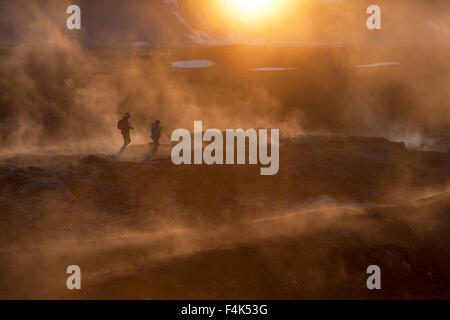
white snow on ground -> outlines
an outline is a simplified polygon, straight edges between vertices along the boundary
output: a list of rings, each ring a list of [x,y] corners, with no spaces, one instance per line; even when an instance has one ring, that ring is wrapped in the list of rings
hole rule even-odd
[[[351,66],[347,67],[349,68],[367,68],[378,67],[387,66],[400,65],[400,63],[398,62],[382,62],[380,63],[367,64]],[[296,70],[300,70],[300,68],[296,67],[260,67],[258,68],[250,68],[247,70],[254,71],[277,71]]]
[[[256,68],[250,68],[247,70],[252,71],[284,71],[295,70],[299,70],[302,68],[296,67],[258,67]],[[387,66],[400,65],[400,63],[398,62],[380,62],[382,63],[365,64],[361,65],[349,66],[346,68],[367,68],[378,67]]]
[[[143,41],[136,41],[138,42],[134,42],[130,45],[135,46],[150,46],[150,43]]]
[[[219,65],[207,59],[198,59],[196,60],[189,60],[173,62],[171,64],[173,68],[190,69],[196,69],[212,67]],[[255,68],[248,68],[249,71],[283,71],[298,70],[302,69],[298,67],[257,67]],[[398,62],[379,62],[381,63],[366,64],[351,66],[346,67],[348,68],[368,68],[399,65],[401,64]]]
[[[172,67],[177,68],[206,68],[216,66],[217,64],[209,60],[201,59],[197,60],[190,60],[173,62],[171,63]]]
[[[400,63],[398,62],[382,62],[380,63],[369,64],[361,65],[351,66],[348,68],[367,68],[383,66],[387,66],[400,65]]]
[[[250,71],[278,71],[293,70],[297,70],[300,68],[286,67],[263,67],[259,68],[249,68]]]

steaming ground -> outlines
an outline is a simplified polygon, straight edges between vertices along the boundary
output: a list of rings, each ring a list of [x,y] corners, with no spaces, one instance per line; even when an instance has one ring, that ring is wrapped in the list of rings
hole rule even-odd
[[[105,15],[104,6],[92,1],[83,3],[83,33],[64,30],[66,1],[44,1],[38,5],[7,5],[3,13],[2,43],[0,54],[0,298],[449,298],[449,184],[450,92],[447,26],[447,0],[409,4],[406,11],[403,4],[383,4],[383,11],[393,14],[383,22],[383,31],[368,34],[360,21],[365,9],[356,2],[343,2],[348,18],[341,14],[342,7],[311,1],[300,12],[286,17],[286,26],[264,23],[264,28],[247,36],[256,40],[260,30],[270,45],[190,47],[191,43],[243,43],[231,35],[222,37],[236,21],[218,18],[216,10],[202,1],[177,2],[143,1],[139,4],[116,7]],[[191,128],[193,120],[202,120],[207,128],[279,128],[283,136],[280,173],[272,177],[260,177],[258,166],[174,167],[168,158],[170,146],[160,149],[157,156],[147,159],[149,124],[160,118],[166,135],[178,128]],[[115,124],[124,112],[132,112],[133,144],[119,159],[112,156],[120,147],[121,138]],[[374,292],[365,289],[366,267],[374,263],[381,266],[383,290]],[[82,291],[70,292],[65,288],[67,265],[78,264],[82,270]],[[408,148],[381,138],[358,138],[345,136],[380,136],[405,143]],[[286,138],[319,133],[337,135],[324,137]],[[130,46],[96,46],[114,43],[134,44]],[[188,14],[197,7],[203,16]],[[419,47],[423,44],[442,44],[434,47]],[[334,42],[345,34],[345,41]]]
[[[311,136],[300,138],[282,138],[280,150],[280,172],[275,177],[259,176],[259,166],[174,166],[169,159],[170,145],[163,145],[155,156],[147,157],[152,145],[133,145],[120,156],[84,154],[45,154],[19,155],[2,158],[0,162],[0,263],[0,298],[94,298],[156,299],[207,298],[370,298],[449,298],[450,236],[450,157],[449,153],[413,150],[382,138],[331,136]],[[78,264],[82,271],[82,291],[71,292],[65,288],[66,266]],[[366,289],[366,267],[374,263],[382,268],[382,290],[374,292]]]
[[[120,145],[121,137],[116,127],[117,121],[125,112],[132,112],[133,142],[144,143],[149,135],[149,125],[156,119],[161,120],[166,135],[179,128],[192,128],[193,120],[202,120],[207,128],[279,128],[287,137],[302,134],[332,134],[382,136],[420,149],[447,151],[450,133],[449,92],[449,72],[448,47],[416,48],[377,48],[325,47],[321,48],[273,46],[239,46],[184,48],[110,47],[82,47],[70,41],[62,41],[50,46],[4,46],[0,48],[0,155],[23,153],[33,154],[47,150],[59,153],[111,153]]]

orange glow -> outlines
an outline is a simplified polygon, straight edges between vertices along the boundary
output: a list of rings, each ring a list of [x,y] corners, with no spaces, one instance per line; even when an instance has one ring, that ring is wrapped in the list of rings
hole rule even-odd
[[[274,0],[229,0],[231,3],[235,8],[243,13],[250,14],[259,13],[264,11],[265,10],[269,9],[274,2]]]

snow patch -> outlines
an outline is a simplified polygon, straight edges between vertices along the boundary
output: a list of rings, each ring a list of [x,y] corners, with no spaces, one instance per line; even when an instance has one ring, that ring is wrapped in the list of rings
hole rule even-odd
[[[177,68],[186,68],[190,69],[195,68],[206,68],[216,66],[217,64],[209,60],[204,59],[201,59],[197,60],[190,60],[173,62],[171,63],[172,67]]]
[[[134,42],[130,45],[135,46],[150,46],[150,43],[143,41],[137,41],[135,42]]]
[[[380,63],[369,64],[361,65],[351,66],[348,68],[367,68],[383,66],[387,66],[400,65],[400,63],[398,62],[382,62]]]
[[[295,70],[299,70],[299,68],[291,67],[263,67],[259,68],[249,68],[250,71],[278,71]]]

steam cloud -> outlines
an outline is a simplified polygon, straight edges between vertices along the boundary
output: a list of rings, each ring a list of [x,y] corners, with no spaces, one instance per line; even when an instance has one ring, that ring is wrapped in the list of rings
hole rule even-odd
[[[84,47],[74,40],[84,41],[82,35],[65,30],[65,3],[50,1],[46,3],[30,3],[20,6],[5,2],[0,5],[7,8],[9,28],[22,39],[21,44],[3,48],[0,75],[1,88],[0,131],[1,144],[6,148],[17,151],[51,146],[71,150],[80,150],[87,146],[90,151],[106,145],[116,148],[121,139],[114,125],[123,112],[131,111],[137,128],[135,142],[145,141],[151,120],[159,118],[165,123],[167,132],[178,127],[191,127],[194,119],[201,119],[211,127],[280,127],[285,135],[304,133],[338,133],[358,135],[379,135],[419,143],[427,137],[447,134],[450,127],[449,81],[447,50],[439,48],[383,48],[372,47],[360,50],[301,48],[261,50],[249,47],[193,48],[183,52],[176,49],[152,49],[105,47]],[[173,72],[168,65],[179,58],[205,58],[205,54],[224,66],[215,71],[195,72]],[[281,61],[289,67],[300,67],[301,71],[278,73],[272,75],[244,72],[250,67],[262,67],[256,62],[276,64]],[[363,64],[399,60],[401,65],[368,70],[348,67]],[[436,13],[443,3],[418,2],[410,6],[418,10]],[[117,20],[127,26],[128,39],[137,39],[137,25],[142,21],[138,18],[135,24],[128,20]],[[104,6],[106,23],[110,25],[116,11],[111,11],[114,5],[127,8],[124,3],[116,2]],[[316,19],[315,28],[308,28],[311,37],[318,30],[326,30],[328,15],[322,14],[324,20]],[[131,14],[140,9],[153,7],[156,2],[137,2],[125,11]],[[309,4],[302,9],[314,12],[331,5],[322,3],[319,7]],[[328,14],[343,8],[349,13],[351,7],[332,4]],[[354,20],[347,17],[340,28]],[[412,32],[417,36],[417,27],[411,26]],[[83,11],[89,20],[89,7]],[[85,34],[95,32],[86,26]],[[92,5],[94,9],[102,6],[100,2]],[[261,53],[261,57],[253,58],[257,50]],[[388,4],[385,10],[388,16],[391,8]],[[158,22],[151,19],[151,26]]]
[[[0,28],[3,45],[0,49],[0,155],[54,151],[58,153],[114,153],[123,143],[115,123],[126,112],[132,112],[133,144],[148,142],[150,122],[161,119],[165,141],[176,128],[192,128],[193,120],[202,120],[207,128],[279,128],[282,138],[314,134],[335,135],[382,136],[423,148],[446,149],[450,135],[450,77],[448,55],[448,1],[378,1],[386,17],[382,25],[399,27],[396,31],[373,35],[364,31],[364,1],[285,1],[299,9],[302,19],[290,10],[283,25],[251,26],[215,19],[219,13],[201,16],[216,39],[253,41],[266,32],[266,41],[279,44],[264,46],[195,46],[169,10],[175,2],[151,1],[80,1],[84,23],[81,33],[65,30],[65,9],[73,1],[0,1]],[[0,280],[5,296],[27,297],[37,293],[51,297],[67,294],[64,288],[47,286],[45,281],[67,267],[68,249],[87,266],[86,278],[99,283],[99,292],[88,291],[94,298],[106,293],[109,281],[150,269],[157,274],[159,264],[169,263],[168,279],[184,274],[191,262],[170,273],[170,262],[187,256],[236,248],[228,262],[243,255],[255,264],[264,261],[262,273],[278,280],[272,288],[296,286],[290,277],[298,276],[312,282],[310,291],[322,298],[349,278],[356,251],[362,259],[389,257],[411,263],[405,243],[425,246],[420,261],[428,261],[428,255],[447,258],[449,249],[439,236],[447,233],[448,173],[445,156],[421,155],[378,142],[363,144],[334,140],[323,145],[319,140],[301,145],[283,143],[281,150],[281,173],[265,181],[248,168],[176,168],[165,163],[144,167],[137,163],[110,162],[93,157],[77,159],[73,168],[1,168],[2,196],[1,211],[15,214],[0,216],[5,233],[0,234],[9,245],[0,250],[0,273],[9,275]],[[209,69],[181,70],[170,67],[174,61],[209,59],[216,64]],[[311,42],[343,41],[347,47],[281,46],[293,40]],[[149,280],[157,297],[176,297],[176,283],[171,292],[157,287],[156,277]],[[205,1],[179,1],[176,9],[185,15]],[[431,261],[436,279],[448,279],[443,272],[449,261]],[[140,287],[128,279],[130,287],[120,286],[124,297],[135,297]],[[35,261],[41,277],[26,278],[30,263]],[[294,267],[312,261],[312,267],[301,274]],[[300,291],[277,291],[274,295],[288,298]],[[135,41],[145,41],[156,47],[129,47]],[[260,72],[249,69],[272,67],[291,70]],[[293,246],[289,241],[277,246],[282,237],[296,238]],[[441,286],[425,292],[445,292],[446,282]],[[429,29],[406,22],[423,20]],[[382,62],[397,62],[377,67],[359,68]],[[337,201],[324,198],[319,195],[335,193]],[[243,293],[249,297],[258,297],[258,290]],[[341,207],[345,202],[357,203],[353,208]],[[100,228],[93,238],[88,227]],[[409,5],[407,17],[398,9]],[[222,36],[232,26],[231,39]],[[197,299],[194,290],[181,291]],[[224,280],[239,278],[238,271]],[[427,36],[432,29],[440,36]],[[206,12],[214,12],[210,1]],[[241,280],[247,279],[244,265]],[[260,270],[249,263],[248,270]],[[379,158],[377,148],[386,152]],[[429,268],[425,263],[415,271]],[[336,242],[343,248],[331,249]],[[333,269],[325,262],[334,260]],[[359,203],[368,199],[374,205]],[[325,278],[333,271],[333,280]],[[393,243],[391,250],[382,246]],[[187,47],[168,46],[176,43]],[[305,207],[314,198],[315,204]]]

